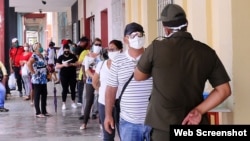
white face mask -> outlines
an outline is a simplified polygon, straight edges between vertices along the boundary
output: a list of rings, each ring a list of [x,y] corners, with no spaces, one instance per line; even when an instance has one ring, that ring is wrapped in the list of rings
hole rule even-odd
[[[28,47],[24,47],[24,50],[27,51],[30,49]]]
[[[99,54],[102,48],[103,47],[93,45],[92,49],[93,53]]]
[[[116,55],[117,55],[121,52],[120,51],[117,51],[113,52],[108,52],[109,59],[113,61]]]
[[[133,39],[129,38],[129,42],[130,46],[131,47],[135,49],[140,49],[144,46],[145,40],[145,39],[146,38],[142,37],[135,36]]]

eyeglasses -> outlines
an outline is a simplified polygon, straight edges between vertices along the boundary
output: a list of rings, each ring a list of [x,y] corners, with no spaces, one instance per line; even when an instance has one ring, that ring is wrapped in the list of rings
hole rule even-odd
[[[101,44],[93,44],[96,46],[101,46]]]
[[[127,35],[130,39],[134,39],[136,36],[139,37],[143,37],[144,35],[144,33],[140,32],[133,32],[129,35]]]

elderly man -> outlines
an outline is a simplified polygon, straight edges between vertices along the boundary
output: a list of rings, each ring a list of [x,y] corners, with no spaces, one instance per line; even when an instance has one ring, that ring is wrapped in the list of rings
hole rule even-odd
[[[22,78],[20,72],[21,67],[20,64],[20,57],[24,51],[24,47],[19,45],[18,39],[17,38],[13,38],[12,41],[12,46],[9,52],[10,60],[10,70],[12,74],[14,72],[16,80],[17,86],[18,86],[19,96],[21,97],[23,96],[22,89]]]

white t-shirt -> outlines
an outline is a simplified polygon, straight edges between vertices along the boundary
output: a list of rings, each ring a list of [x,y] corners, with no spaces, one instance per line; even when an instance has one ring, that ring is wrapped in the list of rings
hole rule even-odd
[[[82,65],[86,66],[85,67],[85,71],[89,70],[94,73],[95,72],[97,63],[101,61],[100,56],[101,55],[96,56],[95,58],[91,57],[88,55],[86,55],[83,62],[82,61]],[[86,74],[87,77],[86,82],[88,84],[92,84],[92,79]]]
[[[55,54],[56,56],[54,49],[48,48],[48,64],[55,64]]]
[[[108,76],[110,72],[110,71],[107,65],[107,61],[100,61],[97,65],[95,72],[95,73],[99,74],[100,84],[99,91],[99,95],[98,102],[104,105],[105,105],[105,95],[107,83]]]

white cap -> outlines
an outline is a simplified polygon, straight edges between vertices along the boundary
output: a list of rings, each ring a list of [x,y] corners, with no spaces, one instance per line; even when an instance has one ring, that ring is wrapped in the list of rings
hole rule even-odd
[[[19,40],[17,38],[13,38],[12,41],[12,43],[14,43]]]

